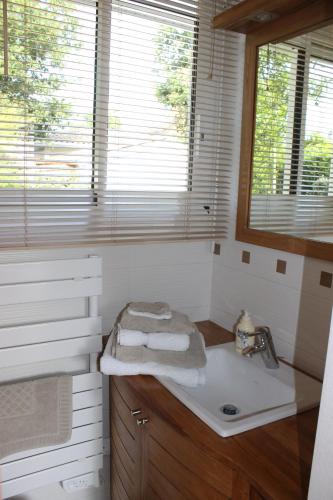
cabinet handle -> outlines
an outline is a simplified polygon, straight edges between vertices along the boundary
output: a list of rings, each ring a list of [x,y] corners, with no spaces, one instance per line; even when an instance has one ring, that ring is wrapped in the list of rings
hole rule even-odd
[[[142,412],[142,410],[140,409],[134,409],[130,410],[132,416],[136,416],[141,414]]]
[[[144,425],[148,423],[149,422],[149,418],[148,417],[144,417],[144,418],[137,419],[136,421],[138,426]]]

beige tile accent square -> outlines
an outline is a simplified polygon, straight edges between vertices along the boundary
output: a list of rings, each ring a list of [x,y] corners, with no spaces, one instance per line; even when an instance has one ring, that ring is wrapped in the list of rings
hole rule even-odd
[[[221,245],[218,243],[214,243],[214,249],[213,251],[214,255],[220,255],[221,251]]]
[[[248,251],[242,251],[242,259],[241,259],[243,263],[250,264],[251,256],[250,252]]]
[[[332,273],[327,273],[329,272],[322,271],[320,277],[320,285],[325,287],[330,288],[332,287]]]
[[[282,274],[286,274],[287,262],[284,260],[282,260],[278,259],[276,265],[276,272]]]

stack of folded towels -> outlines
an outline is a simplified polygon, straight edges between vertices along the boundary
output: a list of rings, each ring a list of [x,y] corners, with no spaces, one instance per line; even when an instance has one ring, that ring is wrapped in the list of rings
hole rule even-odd
[[[122,313],[118,322],[112,331],[100,363],[102,373],[109,375],[130,375],[147,374],[162,377],[168,377],[180,384],[192,387],[205,384],[205,370],[206,360],[204,340],[197,328],[186,315],[176,311],[171,311],[168,304],[160,302],[153,303],[141,302],[131,302]]]

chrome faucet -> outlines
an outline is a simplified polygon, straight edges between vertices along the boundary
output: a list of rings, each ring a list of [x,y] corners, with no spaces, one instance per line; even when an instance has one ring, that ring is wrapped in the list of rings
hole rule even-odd
[[[279,361],[278,361],[271,333],[269,328],[265,326],[255,327],[255,332],[250,334],[243,334],[245,339],[251,337],[255,337],[255,342],[253,346],[249,346],[243,349],[242,354],[247,356],[251,356],[256,353],[260,353],[264,362],[265,366],[270,369],[275,369],[279,368]]]

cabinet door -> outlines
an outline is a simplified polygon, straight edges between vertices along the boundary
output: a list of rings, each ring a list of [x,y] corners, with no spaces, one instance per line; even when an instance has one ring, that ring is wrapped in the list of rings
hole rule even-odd
[[[140,500],[142,497],[141,491],[142,487],[142,457],[143,435],[141,427],[137,424],[137,420],[145,417],[145,411],[140,401],[136,398],[126,382],[118,377],[113,377],[110,390],[111,412],[111,470],[112,500]]]
[[[215,459],[191,441],[186,433],[164,415],[158,415],[144,405],[136,395],[124,378],[113,377],[110,390],[112,450],[111,465],[111,482],[112,500],[266,500],[250,484],[247,478],[224,463]],[[143,418],[147,418],[145,425],[138,425]]]
[[[155,414],[150,414],[150,420],[145,429],[144,460],[145,464],[144,485],[144,500],[225,500],[232,498],[232,469],[214,459],[195,446],[187,436]]]

